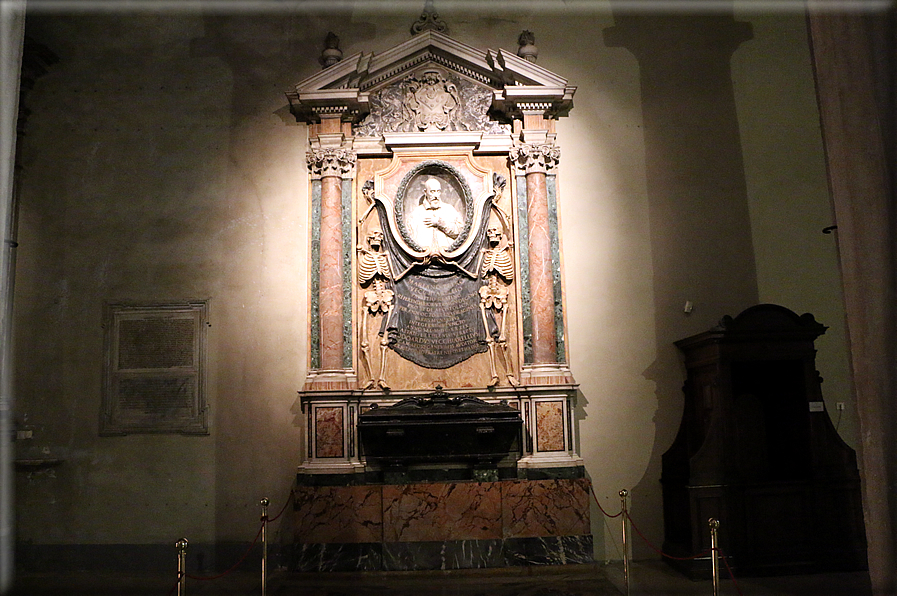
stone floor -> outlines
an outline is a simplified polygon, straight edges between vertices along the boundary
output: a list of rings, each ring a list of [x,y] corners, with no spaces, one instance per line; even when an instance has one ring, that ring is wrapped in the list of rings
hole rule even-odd
[[[448,571],[293,574],[274,572],[269,579],[266,594],[276,596],[514,596],[625,596],[621,564],[568,566]],[[176,577],[114,573],[80,573],[58,574],[47,572],[18,575],[12,596],[112,596],[149,595],[172,596],[176,594]],[[720,585],[719,596],[872,596],[867,572],[739,579],[736,583],[727,578]],[[692,581],[658,561],[643,561],[632,564],[629,595],[713,596],[712,581]],[[212,581],[187,580],[186,595],[252,596],[261,594],[259,574],[244,569]]]

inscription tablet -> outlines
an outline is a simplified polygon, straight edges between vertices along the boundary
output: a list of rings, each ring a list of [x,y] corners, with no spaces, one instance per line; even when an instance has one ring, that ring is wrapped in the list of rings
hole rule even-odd
[[[160,433],[208,434],[207,415],[203,390],[205,331],[207,324],[207,301],[163,304],[106,304],[104,316],[106,333],[103,408],[101,420],[101,434]]]

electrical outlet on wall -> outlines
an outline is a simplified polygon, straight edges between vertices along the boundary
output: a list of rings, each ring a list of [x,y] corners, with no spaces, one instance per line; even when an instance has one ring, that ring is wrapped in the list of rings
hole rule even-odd
[[[845,403],[843,402],[836,402],[836,407],[837,411],[843,411],[845,408]]]

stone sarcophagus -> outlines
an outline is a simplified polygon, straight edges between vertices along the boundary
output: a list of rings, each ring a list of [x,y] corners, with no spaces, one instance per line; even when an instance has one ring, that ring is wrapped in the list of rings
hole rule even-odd
[[[518,445],[522,426],[522,419],[518,410],[505,404],[491,404],[471,396],[451,396],[440,390],[428,396],[407,398],[394,405],[385,407],[371,407],[360,415],[358,425],[363,455],[367,461],[390,465],[443,462],[468,462],[476,466],[494,466],[508,455]]]

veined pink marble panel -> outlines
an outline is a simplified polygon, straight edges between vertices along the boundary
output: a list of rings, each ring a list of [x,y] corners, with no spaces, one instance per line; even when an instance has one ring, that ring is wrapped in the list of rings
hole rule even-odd
[[[563,411],[563,402],[559,401],[540,401],[535,404],[536,416],[536,428],[537,450],[541,452],[565,451]]]
[[[338,177],[328,176],[322,179],[322,198],[320,228],[319,301],[321,369],[340,369],[343,365],[343,309],[342,271],[341,182]]]
[[[384,542],[404,542],[472,539],[500,539],[502,534],[501,482],[469,483],[456,483],[392,485],[383,487],[383,530]]]
[[[526,177],[528,229],[529,239],[529,272],[531,303],[533,358],[535,363],[553,363],[557,361],[554,293],[546,177],[544,173],[528,173]]]
[[[586,535],[590,532],[589,495],[589,479],[559,479],[552,480],[508,481],[502,483],[502,513],[504,521],[504,538]]]
[[[374,543],[383,541],[381,487],[377,486],[349,486],[347,487],[297,487],[295,495],[295,540],[300,543]]]
[[[344,457],[343,426],[344,422],[343,417],[344,411],[342,407],[318,407],[314,409],[315,415],[315,457],[321,458],[332,457]]]

